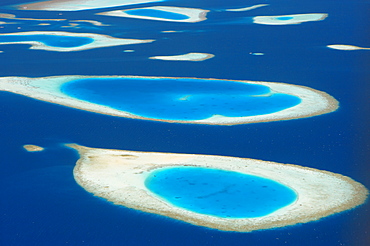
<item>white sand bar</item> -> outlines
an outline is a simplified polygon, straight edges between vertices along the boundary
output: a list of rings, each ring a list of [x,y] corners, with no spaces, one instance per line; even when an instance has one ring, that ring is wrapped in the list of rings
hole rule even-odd
[[[8,33],[0,34],[0,36],[13,36],[26,35],[24,36],[33,35],[53,35],[58,36],[81,37],[85,37],[93,39],[93,42],[84,45],[73,47],[61,47],[49,46],[44,43],[37,41],[24,41],[4,42],[0,42],[0,44],[28,44],[32,46],[28,49],[53,51],[62,52],[79,51],[98,48],[126,45],[135,44],[146,43],[150,43],[155,40],[128,39],[117,38],[106,35],[102,35],[93,33],[77,33],[57,31],[31,31],[29,32]]]
[[[15,5],[16,8],[22,10],[36,10],[59,11],[73,11],[103,8],[131,5],[136,4],[149,3],[156,2],[160,2],[163,0],[49,0],[47,1],[39,1],[30,3]]]
[[[151,59],[163,60],[172,61],[203,61],[214,57],[214,55],[213,54],[203,53],[188,53],[186,54],[181,55],[165,56],[155,56],[148,58]]]
[[[327,18],[328,14],[317,13],[313,13],[311,14],[299,14],[289,15],[269,16],[257,16],[253,18],[253,22],[257,24],[272,25],[283,25],[300,24],[304,22],[319,21],[323,20]]]
[[[335,44],[333,45],[327,45],[328,48],[339,50],[370,50],[370,48],[356,46],[352,45],[339,44]]]
[[[230,125],[276,121],[303,118],[319,115],[335,111],[338,107],[338,101],[326,93],[307,87],[282,83],[268,82],[240,81],[235,81],[238,82],[263,85],[269,87],[272,93],[283,93],[295,96],[301,98],[301,103],[293,107],[269,114],[243,117],[230,117],[219,115],[215,115],[206,119],[189,121],[183,120],[170,120],[146,118],[141,116],[122,111],[106,106],[85,101],[71,97],[63,93],[60,89],[63,84],[74,80],[88,78],[142,78],[154,80],[167,79],[173,79],[175,84],[177,79],[184,78],[154,77],[130,76],[80,76],[59,76],[35,78],[19,77],[4,77],[0,78],[0,90],[7,91],[30,97],[36,99],[92,112],[121,117],[177,123],[205,124],[216,125]],[[210,79],[210,80],[229,81],[233,81],[231,80]]]
[[[232,9],[226,9],[226,11],[237,12],[247,11],[255,9],[266,6],[270,5],[268,4],[257,4],[259,5],[255,5],[247,7]]]
[[[348,177],[325,171],[294,165],[277,163],[259,160],[221,156],[186,154],[160,153],[143,152],[89,148],[70,143],[68,146],[79,151],[80,157],[74,169],[74,177],[78,184],[91,193],[116,204],[146,212],[158,214],[187,222],[196,225],[229,231],[250,232],[248,231],[281,227],[318,220],[324,217],[353,208],[361,204],[367,199],[368,191],[364,186]],[[205,167],[238,172],[257,176],[273,180],[293,189],[297,195],[297,200],[291,204],[265,216],[245,219],[222,218],[193,212],[174,206],[154,194],[145,187],[144,182],[151,171],[161,168],[178,166],[188,166]]]
[[[40,146],[29,144],[25,144],[27,145],[23,145],[23,148],[29,152],[39,152],[44,150],[44,148]]]
[[[99,13],[96,15],[102,15],[120,17],[134,18],[152,20],[162,21],[179,22],[187,22],[191,23],[206,20],[206,14],[210,11],[208,10],[192,8],[179,7],[163,6],[154,6],[152,7],[140,8],[120,10]],[[172,13],[184,15],[189,18],[183,19],[172,19],[163,17],[154,17],[131,14],[130,14],[125,11],[130,11],[132,10],[155,10]]]

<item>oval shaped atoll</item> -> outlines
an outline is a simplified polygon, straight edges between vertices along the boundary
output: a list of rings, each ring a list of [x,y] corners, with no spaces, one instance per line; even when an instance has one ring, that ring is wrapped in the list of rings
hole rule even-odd
[[[323,20],[327,18],[328,14],[317,13],[313,13],[311,14],[299,14],[289,15],[269,16],[257,16],[253,18],[253,22],[257,24],[272,25],[283,25],[300,24],[304,22],[319,21]]]
[[[98,48],[116,46],[133,44],[148,43],[155,41],[153,40],[127,39],[115,38],[110,36],[91,33],[77,33],[57,31],[32,31],[28,32],[5,33],[0,34],[0,45],[13,44],[27,44],[31,45],[30,49],[62,52],[79,51]]]
[[[74,169],[74,178],[84,189],[93,194],[116,204],[142,211],[166,216],[193,224],[221,230],[245,232],[288,226],[318,220],[324,217],[350,209],[364,203],[369,191],[361,184],[348,177],[326,171],[295,165],[277,163],[251,159],[221,156],[144,152],[90,148],[72,144],[66,145],[79,151],[80,157]],[[163,179],[158,184],[151,185],[153,178]],[[173,189],[164,195],[158,194],[158,190],[162,192],[167,189]],[[206,173],[197,172],[198,177],[194,177],[194,171],[207,170]],[[241,201],[240,196],[248,196],[252,198]],[[186,175],[177,169],[190,170]],[[176,201],[187,199],[179,205]],[[235,182],[230,182],[231,177]]]
[[[153,77],[126,76],[57,76],[37,78],[13,77],[0,78],[0,90],[12,92],[45,101],[93,112],[115,116],[139,119],[179,123],[229,125],[285,120],[309,117],[335,111],[338,107],[338,102],[332,97],[326,93],[302,86],[270,82],[237,81],[214,79]]]

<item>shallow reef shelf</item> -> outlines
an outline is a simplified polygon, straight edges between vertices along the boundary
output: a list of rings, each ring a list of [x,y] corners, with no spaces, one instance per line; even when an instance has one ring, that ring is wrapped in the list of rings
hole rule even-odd
[[[220,156],[146,152],[90,148],[74,144],[67,144],[68,147],[75,149],[79,152],[80,157],[74,169],[74,177],[78,184],[91,193],[116,204],[151,213],[159,214],[200,226],[229,231],[247,232],[257,230],[288,226],[312,221],[353,208],[363,203],[367,198],[368,190],[361,184],[348,177],[330,172],[296,165],[278,163],[252,159]],[[248,218],[225,218],[213,215],[209,215],[176,206],[149,190],[145,183],[156,171],[168,168],[180,168],[178,167],[208,168],[256,176],[273,181],[290,188],[296,194],[293,201],[265,215],[260,215],[256,217],[244,216]]]
[[[331,96],[323,92],[307,87],[282,83],[268,82],[242,81],[214,79],[154,77],[124,76],[56,76],[52,77],[31,78],[21,77],[6,77],[0,78],[0,90],[8,91],[41,100],[83,110],[114,116],[174,123],[208,124],[215,125],[229,125],[286,120],[315,116],[335,111],[338,107],[338,102]],[[114,96],[122,101],[116,102],[106,101]],[[84,95],[85,90],[92,92],[90,95]],[[100,87],[110,83],[111,88]],[[223,93],[228,89],[228,93]]]

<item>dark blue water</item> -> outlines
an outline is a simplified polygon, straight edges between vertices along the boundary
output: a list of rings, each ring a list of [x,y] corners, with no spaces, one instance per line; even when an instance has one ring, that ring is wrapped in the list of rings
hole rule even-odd
[[[88,44],[93,42],[94,40],[92,38],[84,37],[61,36],[53,35],[45,35],[42,34],[38,35],[18,35],[4,36],[0,36],[0,42],[13,42],[32,41],[36,41],[44,43],[44,44],[49,46],[67,48],[72,47],[76,47]]]
[[[145,181],[145,185],[149,190],[176,206],[198,213],[224,218],[249,218],[265,216],[274,212],[277,210],[290,204],[296,200],[297,196],[293,190],[286,186],[272,180],[252,175],[248,175],[240,173],[216,169],[193,167],[174,167],[152,171]]]
[[[60,13],[69,20],[88,19],[101,21],[112,26],[98,27],[84,22],[76,29],[64,28],[68,21],[49,22],[50,26],[37,26],[38,21],[0,19],[19,23],[3,25],[0,32],[5,33],[24,31],[63,31],[88,32],[111,35],[122,38],[157,38],[156,43],[87,50],[80,52],[50,52],[25,49],[19,45],[0,45],[0,76],[25,76],[38,77],[58,75],[130,75],[234,79],[283,82],[307,86],[327,92],[340,101],[340,109],[333,113],[315,117],[289,121],[231,126],[216,126],[177,124],[128,119],[96,114],[39,101],[6,92],[0,92],[0,245],[130,245],[204,245],[221,246],[225,245],[300,246],[369,246],[370,204],[318,221],[279,229],[241,233],[224,232],[191,225],[174,220],[113,205],[86,192],[73,179],[72,170],[78,157],[75,152],[62,147],[58,143],[73,142],[93,147],[147,151],[226,155],[297,164],[347,175],[369,187],[369,109],[368,103],[369,87],[368,51],[345,52],[324,48],[328,44],[352,44],[366,47],[370,42],[367,30],[368,3],[361,1],[307,1],[269,0],[270,6],[241,13],[221,12],[217,10],[247,6],[244,0],[211,0],[165,1],[161,5],[194,7],[211,10],[206,21],[195,23],[173,23],[93,15],[104,10],[64,12],[58,11],[26,11],[10,10],[2,6],[23,0],[2,0],[1,13],[13,13],[20,17],[60,19]],[[256,25],[240,21],[255,16],[296,14],[299,13],[328,13],[329,17],[323,21],[281,26]],[[180,54],[196,51],[215,54],[215,58],[196,63],[149,60],[150,56]],[[23,150],[21,146],[29,143],[47,147],[44,152],[30,153]],[[264,52],[265,56],[252,56],[249,52]],[[159,33],[164,30],[182,31],[177,33]],[[123,49],[134,49],[134,53],[123,53]],[[156,3],[140,5],[146,8]]]
[[[292,95],[277,93],[272,95],[262,96],[271,92],[268,86],[225,81],[207,80],[183,79],[125,79],[117,78],[115,79],[85,79],[68,82],[61,87],[61,91],[70,96],[87,101],[103,105],[144,117],[157,119],[176,120],[196,120],[205,119],[217,114],[232,117],[261,115],[275,112],[292,107],[300,103],[301,99]]]
[[[154,9],[136,9],[132,10],[128,10],[124,12],[131,15],[141,16],[158,18],[162,18],[176,20],[184,20],[190,18],[186,15],[165,11]]]

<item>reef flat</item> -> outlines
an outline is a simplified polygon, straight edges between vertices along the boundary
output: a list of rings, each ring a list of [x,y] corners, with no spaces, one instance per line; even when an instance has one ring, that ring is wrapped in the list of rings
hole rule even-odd
[[[0,45],[13,44],[28,44],[32,46],[28,49],[41,50],[62,52],[79,51],[91,49],[107,47],[124,45],[146,43],[150,43],[155,40],[126,39],[112,37],[107,35],[103,35],[91,33],[77,33],[57,31],[29,31],[31,32],[26,32],[8,33],[0,34],[0,41]],[[72,45],[69,47],[60,47],[52,45],[49,45],[41,41],[43,38],[49,36],[55,36],[55,38],[60,37],[61,40],[63,37],[81,39],[87,39],[92,40],[76,46]],[[10,38],[16,39],[17,37],[21,37],[21,39],[27,38],[34,39],[40,39],[41,40],[8,41],[1,41],[1,40],[5,39]]]
[[[174,61],[203,61],[214,57],[214,55],[213,54],[203,53],[188,53],[186,54],[181,55],[163,56],[155,56],[148,58],[151,59],[161,60]]]
[[[210,11],[208,10],[192,8],[177,7],[167,6],[152,6],[154,7],[139,8],[131,9],[119,10],[97,13],[97,15],[102,15],[119,17],[136,18],[141,19],[162,21],[181,22],[186,22],[190,23],[203,21],[206,20],[206,14]]]
[[[300,24],[304,22],[319,21],[323,20],[327,18],[328,14],[318,13],[313,13],[311,14],[300,14],[288,15],[268,16],[257,16],[253,18],[253,22],[257,24],[272,25],[285,25]]]
[[[103,0],[105,1],[97,0],[82,0],[84,1],[78,0],[48,0],[46,1],[39,1],[28,3],[18,5],[14,5],[15,8],[22,10],[36,10],[59,11],[74,11],[83,10],[112,7],[128,5],[146,3],[156,2],[160,2],[162,0]]]
[[[268,82],[239,81],[214,79],[179,78],[157,77],[125,76],[54,76],[52,77],[31,78],[23,77],[6,77],[0,78],[0,90],[8,91],[40,100],[54,103],[74,108],[108,115],[131,118],[176,123],[206,124],[215,125],[230,125],[263,122],[277,121],[309,117],[323,114],[335,111],[338,107],[338,102],[331,96],[323,92],[307,87],[282,83]],[[67,85],[73,81],[81,80],[84,79],[107,79],[136,80],[134,85],[138,86],[141,80],[155,88],[155,83],[160,83],[163,79],[167,84],[178,83],[178,80],[189,80],[194,83],[203,82],[210,82],[216,86],[220,83],[226,83],[256,87],[264,90],[266,94],[258,94],[248,97],[252,100],[274,99],[278,104],[280,95],[299,98],[300,101],[290,107],[274,112],[248,116],[238,115],[238,111],[234,111],[238,116],[226,116],[217,113],[219,108],[213,108],[211,114],[208,118],[186,120],[185,118],[175,119],[170,119],[158,117],[145,117],[139,114],[134,114],[124,110],[124,104],[121,110],[105,105],[84,100],[68,95],[61,90],[62,86]],[[169,99],[160,103],[191,103],[193,96],[186,92],[182,93],[180,98]],[[202,107],[202,100],[212,100],[202,93],[200,99],[195,99],[197,108]],[[131,94],[139,96],[143,93],[133,90]],[[242,109],[251,105],[239,104],[238,107]],[[149,101],[147,107],[153,106],[153,102]],[[192,108],[188,108],[190,115],[194,112]],[[159,99],[166,95],[162,93]],[[104,97],[111,97],[110,93]],[[241,97],[235,94],[236,99]],[[166,87],[161,89],[166,91]],[[116,95],[121,98],[120,94]]]
[[[288,226],[318,220],[324,217],[353,208],[363,203],[367,198],[368,190],[361,184],[348,177],[330,172],[296,165],[278,163],[251,159],[221,156],[144,152],[91,148],[69,143],[67,146],[76,149],[79,153],[80,157],[74,169],[74,177],[78,184],[91,193],[116,204],[146,212],[158,214],[187,222],[195,225],[228,231],[248,232],[257,230]],[[210,168],[236,172],[257,176],[277,182],[286,186],[295,191],[297,198],[294,202],[265,216],[250,218],[225,218],[197,213],[175,206],[150,191],[145,185],[145,181],[152,171],[170,167],[182,167],[184,166]]]

